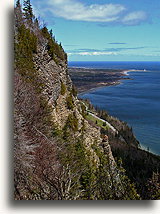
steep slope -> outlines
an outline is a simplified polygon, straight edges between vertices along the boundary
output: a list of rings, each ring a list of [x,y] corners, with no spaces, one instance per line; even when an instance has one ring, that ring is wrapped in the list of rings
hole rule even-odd
[[[109,115],[106,111],[96,108],[87,100],[83,100],[84,105],[87,106],[87,110],[88,114],[86,118],[92,125],[96,127],[100,127],[101,131],[101,136],[107,136],[109,143],[111,147],[112,153],[116,161],[117,160],[122,159],[122,164],[125,170],[126,170],[126,174],[135,185],[138,193],[139,193],[142,199],[160,199],[160,173],[159,175],[160,167],[160,156],[154,154],[148,151],[142,150],[140,144],[135,137],[131,128],[124,122],[119,120],[119,119]],[[104,124],[99,122],[97,118],[101,118],[105,121],[109,122],[115,128],[113,129],[108,126],[106,122]],[[95,117],[91,117],[92,114],[97,115],[95,120]],[[115,131],[116,128],[116,133]]]
[[[113,157],[108,141],[103,141],[99,129],[89,124],[85,118],[83,108],[80,101],[77,99],[75,90],[73,86],[67,70],[67,57],[61,45],[56,42],[52,34],[46,27],[40,28],[37,19],[28,20],[22,16],[20,4],[16,7],[15,28],[15,59],[14,88],[14,174],[15,200],[77,200],[81,199],[86,200],[123,199],[140,199],[126,175],[121,165],[117,166]]]

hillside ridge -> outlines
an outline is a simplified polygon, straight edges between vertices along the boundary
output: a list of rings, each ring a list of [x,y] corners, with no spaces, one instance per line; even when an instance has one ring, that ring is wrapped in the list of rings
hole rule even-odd
[[[29,0],[24,1],[24,8],[20,5],[20,1],[17,1],[15,9],[14,44],[15,51],[14,74],[14,190],[14,199],[17,200],[130,200],[141,199],[134,185],[127,176],[123,167],[121,161],[115,161],[111,151],[110,142],[103,137],[100,128],[93,125],[86,119],[86,113],[84,107],[81,102],[77,97],[77,93],[68,73],[67,60],[67,55],[64,51],[62,45],[56,41],[52,31],[49,31],[46,26],[41,26],[38,20],[34,15],[32,11],[32,6]]]

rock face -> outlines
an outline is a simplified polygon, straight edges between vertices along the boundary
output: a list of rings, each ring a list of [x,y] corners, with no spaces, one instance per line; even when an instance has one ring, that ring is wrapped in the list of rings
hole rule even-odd
[[[69,88],[67,89],[71,89],[72,85],[71,79],[67,73],[67,64],[65,61],[61,61],[59,65],[57,65],[53,59],[48,55],[48,51],[41,46],[39,44],[37,54],[35,54],[33,59],[34,61],[36,71],[38,72],[40,77],[45,85],[43,92],[51,102],[55,102],[59,96],[60,95],[61,83],[62,82]]]
[[[54,42],[52,47],[58,47],[59,52],[50,54],[49,44],[50,38],[46,39],[44,35],[44,29],[38,29],[33,32],[34,26],[30,27],[24,22],[21,28],[15,27],[15,51],[14,96],[14,174],[15,200],[53,200],[102,199],[123,199],[122,194],[124,191],[117,167],[108,142],[104,145],[100,136],[100,130],[90,125],[85,118],[81,103],[74,94],[72,82],[68,74],[67,67],[67,63],[63,49]],[[28,47],[26,41],[30,44],[36,36],[36,47],[27,54]],[[116,192],[112,191],[114,187]],[[103,181],[100,180],[103,176]]]

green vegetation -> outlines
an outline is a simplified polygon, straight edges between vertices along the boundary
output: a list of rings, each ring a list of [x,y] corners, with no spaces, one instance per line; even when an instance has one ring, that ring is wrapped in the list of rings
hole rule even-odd
[[[42,50],[47,50],[51,58],[59,65],[59,70],[66,62],[67,58],[62,46],[55,41],[52,30],[48,31],[47,26],[40,29],[38,21],[34,16],[32,11],[32,7],[29,0],[24,1],[24,14],[22,14],[20,1],[18,0],[16,4],[18,14],[15,25],[15,71],[16,76],[15,81],[15,95],[15,119],[16,123],[15,126],[15,198],[19,200],[104,200],[117,200],[139,199],[133,181],[141,194],[142,181],[145,181],[147,198],[158,199],[159,195],[158,189],[159,185],[159,175],[152,172],[159,169],[153,157],[148,152],[146,157],[136,159],[138,152],[132,152],[130,146],[128,151],[121,149],[113,149],[114,156],[117,157],[117,166],[111,158],[108,153],[106,142],[102,142],[99,146],[99,139],[92,134],[92,128],[85,120],[85,118],[93,124],[99,127],[111,136],[109,129],[106,123],[86,112],[85,106],[81,103],[78,106],[83,119],[79,114],[74,101],[77,94],[75,87],[73,87],[68,95],[67,87],[62,80],[60,87],[60,95],[67,95],[66,102],[69,114],[64,127],[60,129],[54,117],[55,106],[50,102],[50,96],[42,91],[48,91],[48,86],[45,81],[45,72],[42,76],[34,62],[38,52],[37,47],[41,46]],[[108,114],[103,111],[97,112],[102,119],[109,119],[117,126],[122,134],[124,133],[125,139],[130,140],[129,130],[124,123],[122,128],[120,123],[110,118]],[[90,111],[95,112],[94,108],[91,104],[87,104]],[[111,143],[116,139],[118,145],[119,136],[113,136]]]
[[[54,123],[53,118],[51,114],[53,110],[51,105],[48,104],[48,102],[45,97],[41,96],[39,102],[40,104],[39,109],[40,107],[39,119],[41,122],[42,123],[41,128],[42,129],[44,134],[49,137],[53,137],[58,136],[61,134],[61,131],[58,129],[56,124]]]
[[[61,84],[61,95],[65,95],[66,89],[66,87],[64,83],[62,81]]]
[[[35,66],[33,62],[33,57],[37,52],[37,44],[42,42],[42,37],[45,37],[47,40],[47,49],[49,54],[58,65],[61,59],[62,60],[66,61],[66,54],[63,49],[61,45],[56,42],[53,36],[52,29],[49,33],[47,27],[42,27],[44,28],[40,29],[38,21],[38,19],[34,17],[32,6],[29,0],[24,1],[24,5],[23,9],[24,13],[24,18],[23,15],[21,7],[20,2],[19,0],[16,2],[16,6],[15,10],[16,14],[15,23],[16,27],[15,42],[14,46],[15,50],[15,66],[19,73],[24,77],[26,81],[31,83],[35,86],[38,93],[39,93],[43,90],[44,86],[44,82],[42,82],[38,76],[38,72],[35,70]],[[33,32],[33,28],[36,28],[36,31]],[[64,93],[64,87],[61,92]]]
[[[56,63],[57,64],[59,64],[60,60],[66,60],[66,55],[60,43],[59,45],[55,40],[55,39],[52,34],[52,31],[49,32],[47,28],[48,27],[43,27],[41,31],[42,31],[43,36],[48,40],[47,49],[49,54]]]
[[[157,173],[153,173],[152,178],[148,180],[147,187],[147,198],[149,199],[156,200],[160,200],[160,175],[157,171]]]
[[[111,145],[113,154],[115,158],[116,159],[117,159],[121,158],[123,163],[123,167],[126,171],[126,174],[132,182],[134,182],[137,189],[137,192],[141,195],[142,199],[152,199],[151,195],[153,196],[155,193],[155,197],[160,197],[159,189],[157,188],[160,182],[160,176],[158,172],[157,176],[159,180],[155,181],[153,181],[152,177],[158,170],[159,173],[160,168],[160,160],[159,156],[154,155],[151,153],[132,147],[125,146],[125,148],[123,145],[118,147],[118,149],[115,145],[114,148],[111,143]],[[153,190],[154,194],[151,193]]]
[[[108,130],[109,128],[106,123],[105,123],[99,119],[94,117],[93,115],[89,114],[86,116],[87,121],[88,120],[94,122],[94,125],[95,123],[98,127]]]
[[[154,179],[154,183],[152,178],[153,174],[160,171],[160,159],[159,157],[148,152],[144,151],[139,148],[139,145],[134,136],[132,130],[126,123],[121,121],[116,118],[109,116],[108,113],[103,110],[96,108],[96,112],[98,113],[98,116],[112,124],[120,132],[115,135],[101,123],[91,115],[87,113],[87,119],[100,127],[102,136],[107,135],[108,136],[112,151],[115,160],[122,159],[122,165],[125,170],[124,175],[127,175],[131,182],[134,183],[138,193],[142,199],[149,199],[155,196],[155,198],[160,198],[160,194],[158,188],[157,188],[160,182],[160,177],[159,172],[157,176],[159,179],[158,181]],[[84,100],[85,103],[88,107],[90,111],[95,112],[95,108],[88,102],[90,101]],[[126,143],[120,141],[120,135],[125,139]],[[150,183],[150,189],[148,184],[148,183]],[[153,194],[150,193],[153,192]]]
[[[24,6],[23,10],[24,12],[25,19],[29,22],[32,23],[33,17],[34,17],[33,12],[32,6],[30,2],[30,0],[25,0],[23,4]],[[17,5],[20,5],[19,1],[18,0]]]
[[[84,118],[86,119],[86,114],[87,116],[86,109],[86,108],[82,102],[80,102],[81,109],[81,113]]]
[[[62,152],[59,153],[59,159],[60,159],[63,166],[71,168],[70,169],[70,178],[72,178],[72,181],[70,187],[69,196],[71,199],[75,198],[73,199],[91,200],[95,199],[94,196],[95,192],[93,190],[95,183],[96,176],[95,175],[95,169],[91,164],[90,159],[83,144],[83,139],[79,138],[74,140],[70,138],[70,142],[68,142],[65,144],[63,144],[63,148]]]
[[[33,56],[34,55],[32,54],[37,52],[37,37],[29,30],[31,29],[27,29],[24,24],[18,29],[18,34],[17,38],[18,42],[14,45],[16,45],[15,49],[16,47],[15,53],[16,51],[16,55],[15,59],[17,60],[18,57],[25,58],[29,58],[31,60]]]
[[[66,123],[66,127],[69,128],[75,132],[76,131],[78,131],[78,120],[74,112],[73,114],[71,114],[69,115]]]
[[[113,170],[113,167],[111,170],[111,164],[108,156],[104,154],[103,150],[100,149],[95,142],[92,146],[93,150],[94,149],[100,160],[100,164],[98,168],[96,173],[97,177],[97,184],[98,192],[100,192],[98,200],[107,200],[136,200],[140,199],[140,198],[136,191],[134,184],[133,185],[125,174],[125,170],[124,169],[121,165],[117,166],[116,167],[117,172]],[[118,178],[117,176],[116,172],[117,174],[118,172]]]
[[[68,109],[73,110],[74,106],[72,94],[71,93],[66,97],[66,101]]]
[[[116,200],[114,199],[123,200],[132,199],[132,200],[140,198],[136,191],[134,186],[125,174],[125,170],[121,167],[120,167],[114,171],[109,160],[108,155],[104,154],[103,150],[98,147],[96,140],[92,147],[95,152],[99,158],[100,162],[98,168],[92,163],[91,158],[92,157],[89,151],[88,152],[83,144],[83,139],[82,135],[78,138],[73,140],[71,136],[70,131],[77,131],[77,129],[75,130],[75,122],[73,122],[75,115],[70,115],[67,120],[66,125],[64,129],[64,135],[66,135],[66,129],[68,129],[68,133],[67,138],[64,138],[66,141],[65,145],[63,142],[63,149],[59,157],[63,165],[70,166],[72,176],[73,176],[72,184],[73,188],[70,189],[70,193],[72,197],[78,193],[79,195],[79,199],[88,200]],[[118,172],[120,178],[116,178],[116,177]]]
[[[17,40],[15,43],[14,48],[15,46],[15,66],[17,70],[22,76],[25,80],[25,81],[30,83],[33,84],[36,89],[37,93],[40,93],[44,87],[44,83],[38,78],[38,74],[35,68],[33,61],[33,54],[37,53],[37,37],[29,30],[31,29],[27,29],[23,23],[18,29]]]
[[[71,132],[75,132],[78,131],[78,120],[75,114],[76,113],[71,113],[68,117],[65,125],[63,129],[63,137],[64,139],[68,139],[71,135],[70,131]]]
[[[106,126],[106,122],[103,122],[103,126],[105,127]]]
[[[72,88],[72,92],[73,96],[75,96],[76,98],[77,94],[77,90],[75,86],[73,84]]]

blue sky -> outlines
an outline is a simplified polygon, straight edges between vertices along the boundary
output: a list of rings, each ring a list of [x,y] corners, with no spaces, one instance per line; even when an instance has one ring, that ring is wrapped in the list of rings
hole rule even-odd
[[[46,22],[49,29],[52,28],[57,40],[61,42],[66,52],[68,53],[69,61],[159,61],[160,59],[160,0],[85,0],[30,0],[37,16],[41,15],[41,19]]]

